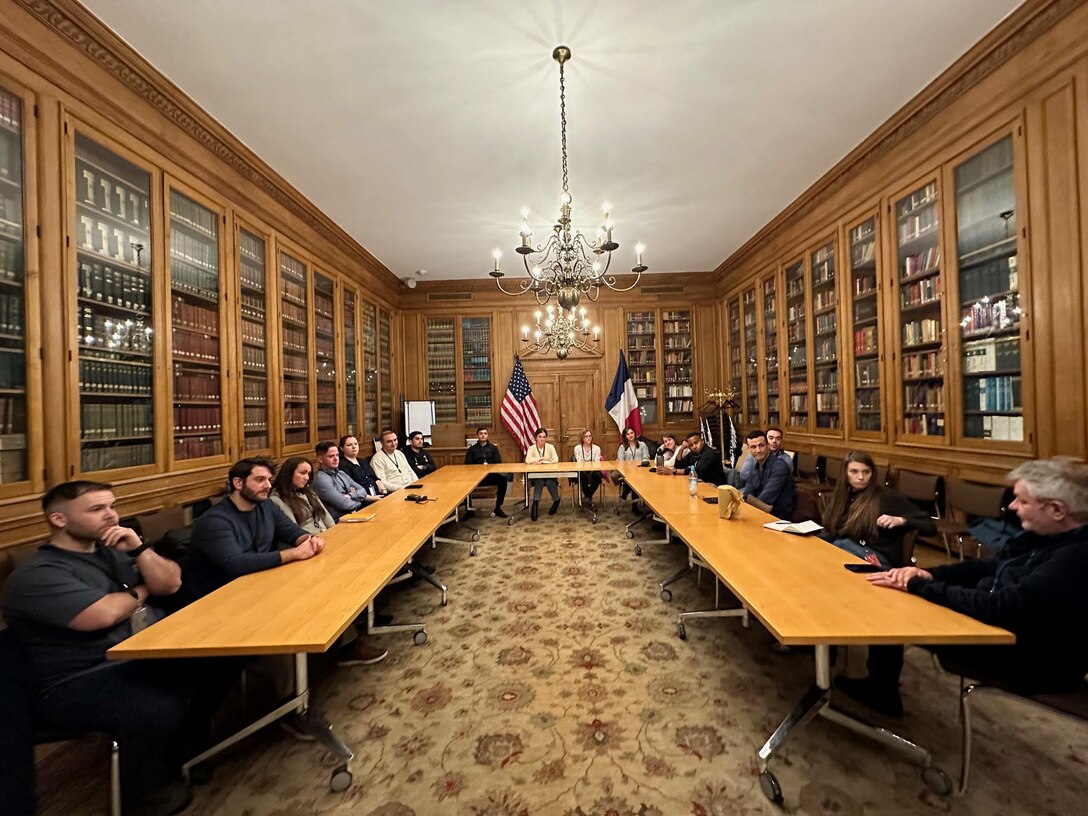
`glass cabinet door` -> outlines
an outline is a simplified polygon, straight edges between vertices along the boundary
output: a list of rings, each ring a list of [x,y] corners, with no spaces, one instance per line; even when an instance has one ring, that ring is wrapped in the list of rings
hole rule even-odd
[[[435,403],[436,423],[456,423],[458,414],[455,332],[455,318],[432,318],[426,320],[427,358],[427,397]]]
[[[877,284],[876,237],[876,220],[875,215],[849,230],[850,288],[851,305],[850,312],[852,333],[854,402],[854,429],[860,432],[880,432],[882,428],[879,346],[880,330],[879,316],[880,302]]]
[[[662,344],[664,351],[663,380],[666,398],[664,419],[666,423],[677,423],[691,420],[694,414],[692,358],[692,317],[690,311],[667,311],[662,314]]]
[[[626,350],[627,362],[638,402],[643,425],[655,425],[658,417],[657,404],[657,365],[656,332],[657,324],[655,311],[643,311],[639,312],[625,312],[627,333]]]
[[[757,296],[755,286],[744,292],[743,301],[745,393],[745,418],[748,424],[754,427],[761,426],[760,418],[759,369],[756,312]]]
[[[314,277],[313,316],[314,326],[314,361],[316,384],[317,437],[322,440],[337,440],[339,436],[336,414],[337,406],[336,388],[335,339],[334,335],[335,281],[315,270]]]
[[[370,436],[376,436],[378,431],[378,401],[377,312],[375,306],[366,300],[362,302],[362,335],[364,380],[363,385],[363,415],[364,423],[361,433]]]
[[[777,303],[776,276],[773,274],[763,279],[763,323],[762,328],[765,360],[767,399],[767,426],[779,426],[781,421],[777,326]]]
[[[239,252],[242,382],[243,404],[243,449],[248,452],[270,449],[268,405],[268,354],[266,330],[268,289],[267,284],[267,247],[264,239],[244,229],[239,229],[238,248]]]
[[[743,353],[741,340],[742,334],[742,327],[740,301],[739,296],[728,301],[727,310],[729,374],[729,386],[733,394],[733,399],[738,405],[742,405],[743,393]],[[744,425],[748,424],[748,419],[742,413],[736,418],[740,424]]]
[[[810,292],[813,320],[813,344],[816,429],[840,429],[840,402],[839,369],[837,354],[837,318],[836,247],[834,241],[811,253],[810,259]]]
[[[284,393],[284,445],[309,445],[311,438],[309,427],[309,364],[307,328],[308,321],[307,306],[308,289],[306,264],[284,252],[280,252],[280,259],[282,372]]]
[[[933,181],[898,200],[895,206],[897,247],[899,327],[903,384],[902,405],[902,430],[905,434],[939,436],[945,435],[945,404],[943,354],[944,340],[941,311],[942,296],[938,192],[937,182]]]
[[[787,267],[785,274],[786,288],[786,304],[789,389],[790,396],[789,427],[807,431],[809,422],[808,356],[804,267],[804,259]]]
[[[379,404],[381,421],[379,430],[392,428],[392,384],[391,377],[390,316],[388,311],[379,308],[379,385],[380,391]]]
[[[176,461],[223,455],[223,445],[219,315],[220,293],[219,215],[176,190],[170,189],[170,222],[171,340],[173,387],[173,454]]]
[[[961,342],[963,437],[1020,443],[1024,438],[1021,356],[1021,312],[1017,249],[1016,199],[1013,174],[1013,138],[1009,135],[954,169],[956,200],[958,283]]]
[[[151,174],[78,132],[75,137],[75,186],[74,233],[78,286],[76,301],[78,348],[80,433],[80,468],[83,473],[151,465],[155,462],[153,407],[153,351],[151,219]]]
[[[462,361],[464,388],[465,421],[468,426],[490,425],[492,420],[491,330],[490,318],[461,318]]]
[[[0,485],[25,481],[29,479],[27,433],[26,357],[24,222],[24,180],[22,110],[22,99],[0,88]]]
[[[357,367],[357,343],[358,339],[356,327],[357,305],[357,296],[356,291],[344,286],[343,291],[344,331],[344,368],[346,417],[345,434],[356,435],[360,433],[358,386],[359,382]]]

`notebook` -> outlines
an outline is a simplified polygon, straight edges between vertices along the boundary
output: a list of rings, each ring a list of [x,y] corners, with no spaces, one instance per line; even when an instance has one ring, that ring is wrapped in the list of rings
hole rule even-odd
[[[818,532],[823,529],[821,525],[813,521],[809,520],[795,523],[784,520],[767,523],[762,526],[772,530],[800,535],[807,535]]]

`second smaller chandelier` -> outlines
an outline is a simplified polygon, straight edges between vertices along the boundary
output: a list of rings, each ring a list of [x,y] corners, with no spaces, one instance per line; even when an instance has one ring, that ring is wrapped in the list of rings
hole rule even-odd
[[[590,322],[584,307],[578,310],[574,308],[557,310],[551,305],[547,305],[546,314],[538,310],[533,314],[537,325],[530,338],[530,326],[523,326],[521,341],[525,354],[554,352],[558,359],[566,359],[573,348],[593,353],[597,348],[600,338],[600,329],[598,325],[590,329]]]
[[[642,257],[644,247],[640,244],[635,247],[636,264],[631,270],[635,279],[625,286],[609,270],[612,254],[620,245],[613,240],[614,225],[611,219],[611,205],[605,202],[603,221],[593,241],[587,240],[580,231],[572,230],[572,197],[569,191],[566,129],[564,64],[571,58],[571,50],[565,46],[557,46],[551,55],[559,65],[560,85],[562,184],[559,218],[545,244],[533,246],[533,233],[528,221],[528,210],[523,208],[520,244],[514,249],[522,258],[528,278],[519,279],[512,291],[503,286],[504,273],[500,269],[501,250],[494,250],[494,267],[490,274],[503,294],[518,296],[531,291],[542,306],[554,296],[559,305],[558,313],[553,318],[553,323],[561,320],[576,328],[575,335],[585,334],[574,311],[583,295],[596,302],[602,287],[619,292],[629,291],[635,286],[646,269]]]

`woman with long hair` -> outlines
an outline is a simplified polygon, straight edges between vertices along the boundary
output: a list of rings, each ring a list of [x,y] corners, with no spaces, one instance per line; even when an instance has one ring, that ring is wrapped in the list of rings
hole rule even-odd
[[[841,476],[834,489],[828,510],[824,515],[824,532],[820,535],[833,544],[874,564],[888,568],[904,566],[903,543],[907,533],[913,530],[926,534],[935,534],[935,523],[927,513],[898,491],[877,483],[874,477],[876,469],[872,458],[865,452],[855,451],[847,454],[844,460]]]
[[[273,487],[270,498],[287,516],[304,529],[313,534],[318,534],[332,527],[335,523],[328,511],[314,490],[312,484],[312,465],[307,459],[300,457],[291,457],[280,467],[273,481]]]
[[[649,460],[649,451],[646,443],[638,439],[636,431],[629,426],[624,428],[620,445],[617,452],[617,460],[626,461],[645,462]],[[613,481],[622,486],[620,496],[621,501],[631,496],[637,500],[632,503],[632,511],[636,513],[640,512],[637,499],[637,494],[629,487],[619,471],[612,471]]]
[[[593,443],[593,431],[587,427],[581,434],[579,445],[575,447],[573,454],[573,462],[599,462],[603,460],[600,447]],[[579,483],[585,502],[594,510],[593,499],[595,493],[600,487],[603,480],[603,474],[598,470],[579,472]]]
[[[535,443],[527,450],[525,460],[527,464],[546,463],[558,463],[558,456],[553,445],[547,441],[547,432],[543,427],[535,430]],[[531,508],[531,520],[536,521],[538,517],[538,510],[544,487],[547,487],[553,501],[548,513],[553,516],[559,507],[560,499],[558,480],[555,476],[550,478],[534,478],[534,493]]]

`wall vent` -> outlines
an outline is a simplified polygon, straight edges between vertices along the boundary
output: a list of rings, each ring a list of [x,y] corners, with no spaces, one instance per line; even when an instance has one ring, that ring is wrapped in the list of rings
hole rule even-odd
[[[652,285],[645,285],[640,287],[641,294],[682,294],[686,292],[686,286],[679,284],[654,284]]]
[[[428,301],[433,302],[469,301],[473,300],[473,294],[470,292],[438,292],[428,294]]]

